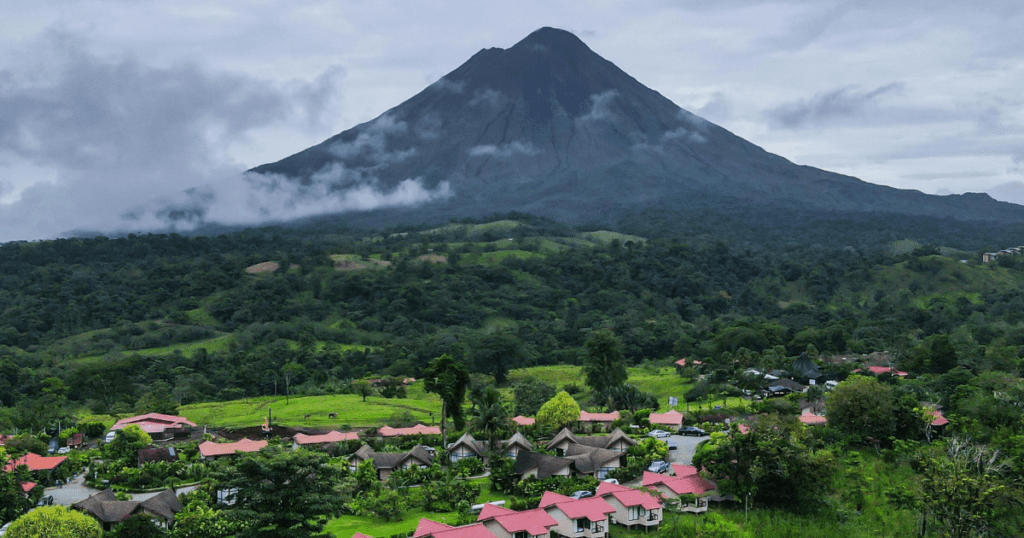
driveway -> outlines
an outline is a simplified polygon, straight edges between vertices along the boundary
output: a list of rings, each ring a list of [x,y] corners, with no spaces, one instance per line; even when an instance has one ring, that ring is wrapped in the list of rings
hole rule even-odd
[[[706,436],[699,437],[674,434],[664,440],[673,442],[678,446],[677,450],[669,451],[669,462],[690,465],[695,454],[696,449],[699,443],[710,438]]]

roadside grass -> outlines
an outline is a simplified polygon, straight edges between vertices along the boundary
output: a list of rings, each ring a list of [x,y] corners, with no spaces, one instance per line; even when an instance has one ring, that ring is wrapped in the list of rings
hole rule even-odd
[[[219,427],[247,427],[261,424],[267,416],[268,409],[272,410],[275,423],[288,426],[302,426],[331,428],[354,427],[373,427],[383,425],[394,415],[409,412],[417,420],[429,425],[432,421],[431,412],[435,423],[440,417],[440,401],[436,395],[424,393],[421,385],[409,387],[409,397],[404,399],[387,399],[377,396],[369,396],[364,404],[360,396],[353,394],[314,396],[294,396],[287,399],[282,395],[221,402],[211,402],[187,405],[180,408],[179,413],[195,423]],[[338,413],[336,418],[329,418],[329,413]]]
[[[421,508],[417,508],[403,512],[401,521],[385,522],[378,518],[350,515],[343,516],[330,520],[324,531],[338,538],[351,538],[357,531],[379,537],[386,537],[401,533],[406,534],[415,529],[421,518],[425,518],[455,526],[459,518],[458,512],[429,512]],[[481,486],[481,494],[473,504],[479,504],[499,500],[512,498],[507,495],[491,491],[488,478],[471,480]]]

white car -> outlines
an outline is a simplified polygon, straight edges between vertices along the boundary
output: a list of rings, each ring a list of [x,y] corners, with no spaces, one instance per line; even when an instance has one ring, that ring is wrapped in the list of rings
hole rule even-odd
[[[71,449],[68,447],[62,447],[56,452],[61,455],[62,455],[70,453]]]
[[[663,438],[668,437],[672,434],[670,432],[658,429],[654,430],[651,430],[648,434],[649,437],[658,438]]]

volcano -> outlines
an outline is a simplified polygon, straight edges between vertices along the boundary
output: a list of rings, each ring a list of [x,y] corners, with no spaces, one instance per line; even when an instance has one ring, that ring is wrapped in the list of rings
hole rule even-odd
[[[380,223],[414,220],[441,219],[518,211],[546,216],[567,222],[607,220],[622,212],[645,207],[699,212],[722,200],[760,212],[793,210],[850,214],[894,214],[1008,223],[1024,223],[1024,207],[996,201],[984,194],[937,196],[867,183],[859,179],[791,163],[680,107],[601,57],[571,33],[543,27],[508,49],[485,49],[416,95],[373,120],[354,127],[294,155],[250,170],[251,176],[315,187],[328,196],[359,188],[394,194],[413,185],[422,196],[413,203],[374,212]]]

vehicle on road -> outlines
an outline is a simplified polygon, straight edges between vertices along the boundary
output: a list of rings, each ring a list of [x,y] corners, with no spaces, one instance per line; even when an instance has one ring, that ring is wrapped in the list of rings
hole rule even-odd
[[[681,435],[685,435],[702,436],[706,436],[707,432],[700,428],[693,426],[685,426],[680,429],[679,432]]]
[[[651,463],[647,470],[647,471],[655,473],[663,473],[667,471],[670,467],[669,463],[664,461],[659,460]]]
[[[71,449],[68,447],[60,447],[57,452],[58,454],[63,455],[70,453]]]
[[[663,438],[671,436],[670,432],[665,431],[663,430],[657,429],[655,430],[651,430],[648,434],[649,437],[658,438]]]

